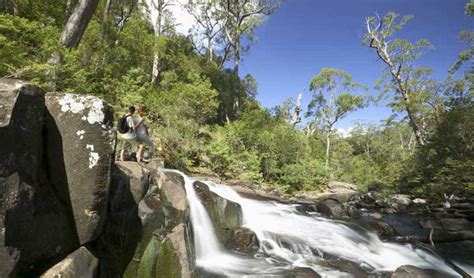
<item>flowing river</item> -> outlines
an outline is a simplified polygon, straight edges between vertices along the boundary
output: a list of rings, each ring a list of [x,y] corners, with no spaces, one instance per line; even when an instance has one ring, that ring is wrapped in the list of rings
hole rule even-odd
[[[260,248],[255,257],[242,255],[224,250],[217,239],[211,220],[194,189],[193,180],[182,173],[174,170],[164,170],[181,174],[184,178],[186,192],[190,206],[191,220],[193,228],[196,253],[196,265],[204,269],[208,272],[231,277],[274,277],[286,270],[301,267],[311,268],[322,277],[353,277],[353,275],[326,263],[327,258],[336,258],[356,265],[367,273],[376,276],[387,271],[393,271],[401,265],[411,265],[428,269],[434,269],[443,273],[448,277],[461,277],[439,257],[430,251],[416,247],[410,244],[392,243],[381,241],[376,234],[349,223],[328,219],[314,215],[303,214],[297,211],[296,206],[267,201],[259,201],[242,197],[230,187],[209,182],[205,182],[211,191],[223,198],[239,204],[242,210],[242,226],[254,232],[260,243]]]

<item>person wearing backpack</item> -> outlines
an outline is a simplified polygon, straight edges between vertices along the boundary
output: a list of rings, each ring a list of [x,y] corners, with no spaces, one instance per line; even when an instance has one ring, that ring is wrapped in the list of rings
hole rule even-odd
[[[149,151],[153,154],[156,148],[149,135],[148,131],[148,127],[145,122],[146,120],[146,113],[143,108],[139,107],[137,110],[137,113],[140,120],[140,124],[137,126],[136,131],[137,135],[137,139],[139,143],[138,147],[137,156],[138,157],[142,158],[145,144],[149,147]]]
[[[125,151],[128,147],[131,149],[138,146],[137,134],[136,131],[137,127],[141,124],[140,120],[132,115],[135,113],[135,106],[129,106],[127,113],[123,117],[119,119],[118,127],[118,131],[121,135],[122,143],[120,153],[120,161],[124,161],[124,157]],[[137,156],[137,161],[139,161],[138,152],[136,152]]]

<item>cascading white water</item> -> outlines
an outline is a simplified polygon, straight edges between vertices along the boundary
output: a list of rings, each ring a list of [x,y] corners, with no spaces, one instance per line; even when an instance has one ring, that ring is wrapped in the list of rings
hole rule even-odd
[[[222,250],[216,236],[213,225],[207,212],[196,193],[193,186],[193,180],[188,177],[184,174],[176,170],[164,169],[163,172],[170,172],[179,174],[183,176],[185,184],[185,188],[190,208],[191,220],[193,227],[194,239],[194,243],[196,251],[196,265],[209,271],[230,276],[240,277],[244,276],[251,277],[253,274],[274,272],[279,269],[284,269],[284,267],[276,267],[261,260],[239,256]]]
[[[190,206],[196,251],[196,264],[209,271],[237,277],[276,273],[280,270],[296,267],[310,267],[323,277],[351,277],[350,273],[345,273],[325,264],[325,257],[336,257],[356,264],[369,272],[392,271],[402,265],[413,265],[422,268],[435,269],[451,277],[460,277],[457,273],[444,263],[442,259],[424,250],[415,248],[409,244],[402,244],[382,242],[376,234],[360,229],[356,229],[347,223],[314,216],[303,215],[297,211],[295,206],[265,201],[260,201],[243,198],[228,186],[205,182],[211,191],[224,198],[239,204],[242,208],[243,218],[242,226],[251,230],[255,233],[260,243],[260,249],[256,258],[246,257],[226,251],[221,248],[214,231],[212,223],[207,212],[193,188],[193,180],[178,171],[166,170],[180,173],[184,178],[186,191]]]
[[[240,204],[243,212],[243,226],[255,232],[262,246],[262,252],[272,256],[276,256],[289,262],[312,267],[320,260],[320,255],[327,254],[350,261],[355,262],[366,269],[377,271],[393,271],[401,265],[413,265],[421,268],[434,269],[459,278],[457,273],[444,263],[442,259],[424,250],[415,248],[409,244],[402,244],[382,242],[376,234],[362,230],[356,230],[346,223],[315,216],[301,215],[294,206],[265,201],[260,201],[244,198],[227,186],[207,182],[210,190],[224,198]],[[317,251],[317,256],[313,250]]]

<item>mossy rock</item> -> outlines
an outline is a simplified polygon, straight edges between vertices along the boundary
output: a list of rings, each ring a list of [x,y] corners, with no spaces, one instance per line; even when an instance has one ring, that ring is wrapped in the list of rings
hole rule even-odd
[[[179,258],[174,249],[173,245],[169,240],[165,240],[161,245],[159,251],[158,257],[156,261],[156,265],[155,269],[156,277],[179,278],[181,277],[181,267]],[[146,277],[144,276],[138,276],[141,277]]]
[[[130,265],[123,277],[156,278],[154,277],[178,278],[182,278],[182,267],[179,256],[171,239],[167,237],[161,242],[157,237],[153,236],[147,245],[138,265],[138,267]]]
[[[136,275],[132,275],[128,277],[152,278],[156,277],[155,268],[160,249],[160,242],[154,237],[152,237],[147,246],[144,252],[140,262],[137,270]]]

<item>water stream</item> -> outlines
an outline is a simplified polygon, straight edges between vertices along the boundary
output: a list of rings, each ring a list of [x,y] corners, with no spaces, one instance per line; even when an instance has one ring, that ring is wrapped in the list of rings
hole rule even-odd
[[[239,204],[242,209],[242,226],[249,229],[255,233],[260,243],[260,249],[255,257],[240,255],[236,253],[224,250],[217,239],[212,223],[206,210],[195,191],[193,185],[193,180],[178,171],[168,170],[183,175],[189,204],[194,234],[196,253],[196,265],[207,271],[232,277],[247,277],[276,276],[286,269],[291,269],[297,267],[307,267],[311,268],[323,277],[350,277],[354,276],[327,263],[328,259],[337,259],[347,261],[368,273],[375,274],[393,270],[403,265],[413,265],[421,268],[434,269],[444,273],[449,277],[460,277],[455,271],[445,264],[443,259],[424,249],[416,248],[410,244],[389,243],[381,241],[376,234],[345,222],[328,219],[314,215],[305,215],[297,211],[296,206],[267,201],[259,201],[242,197],[230,187],[209,182],[205,182],[210,190],[221,197]]]

